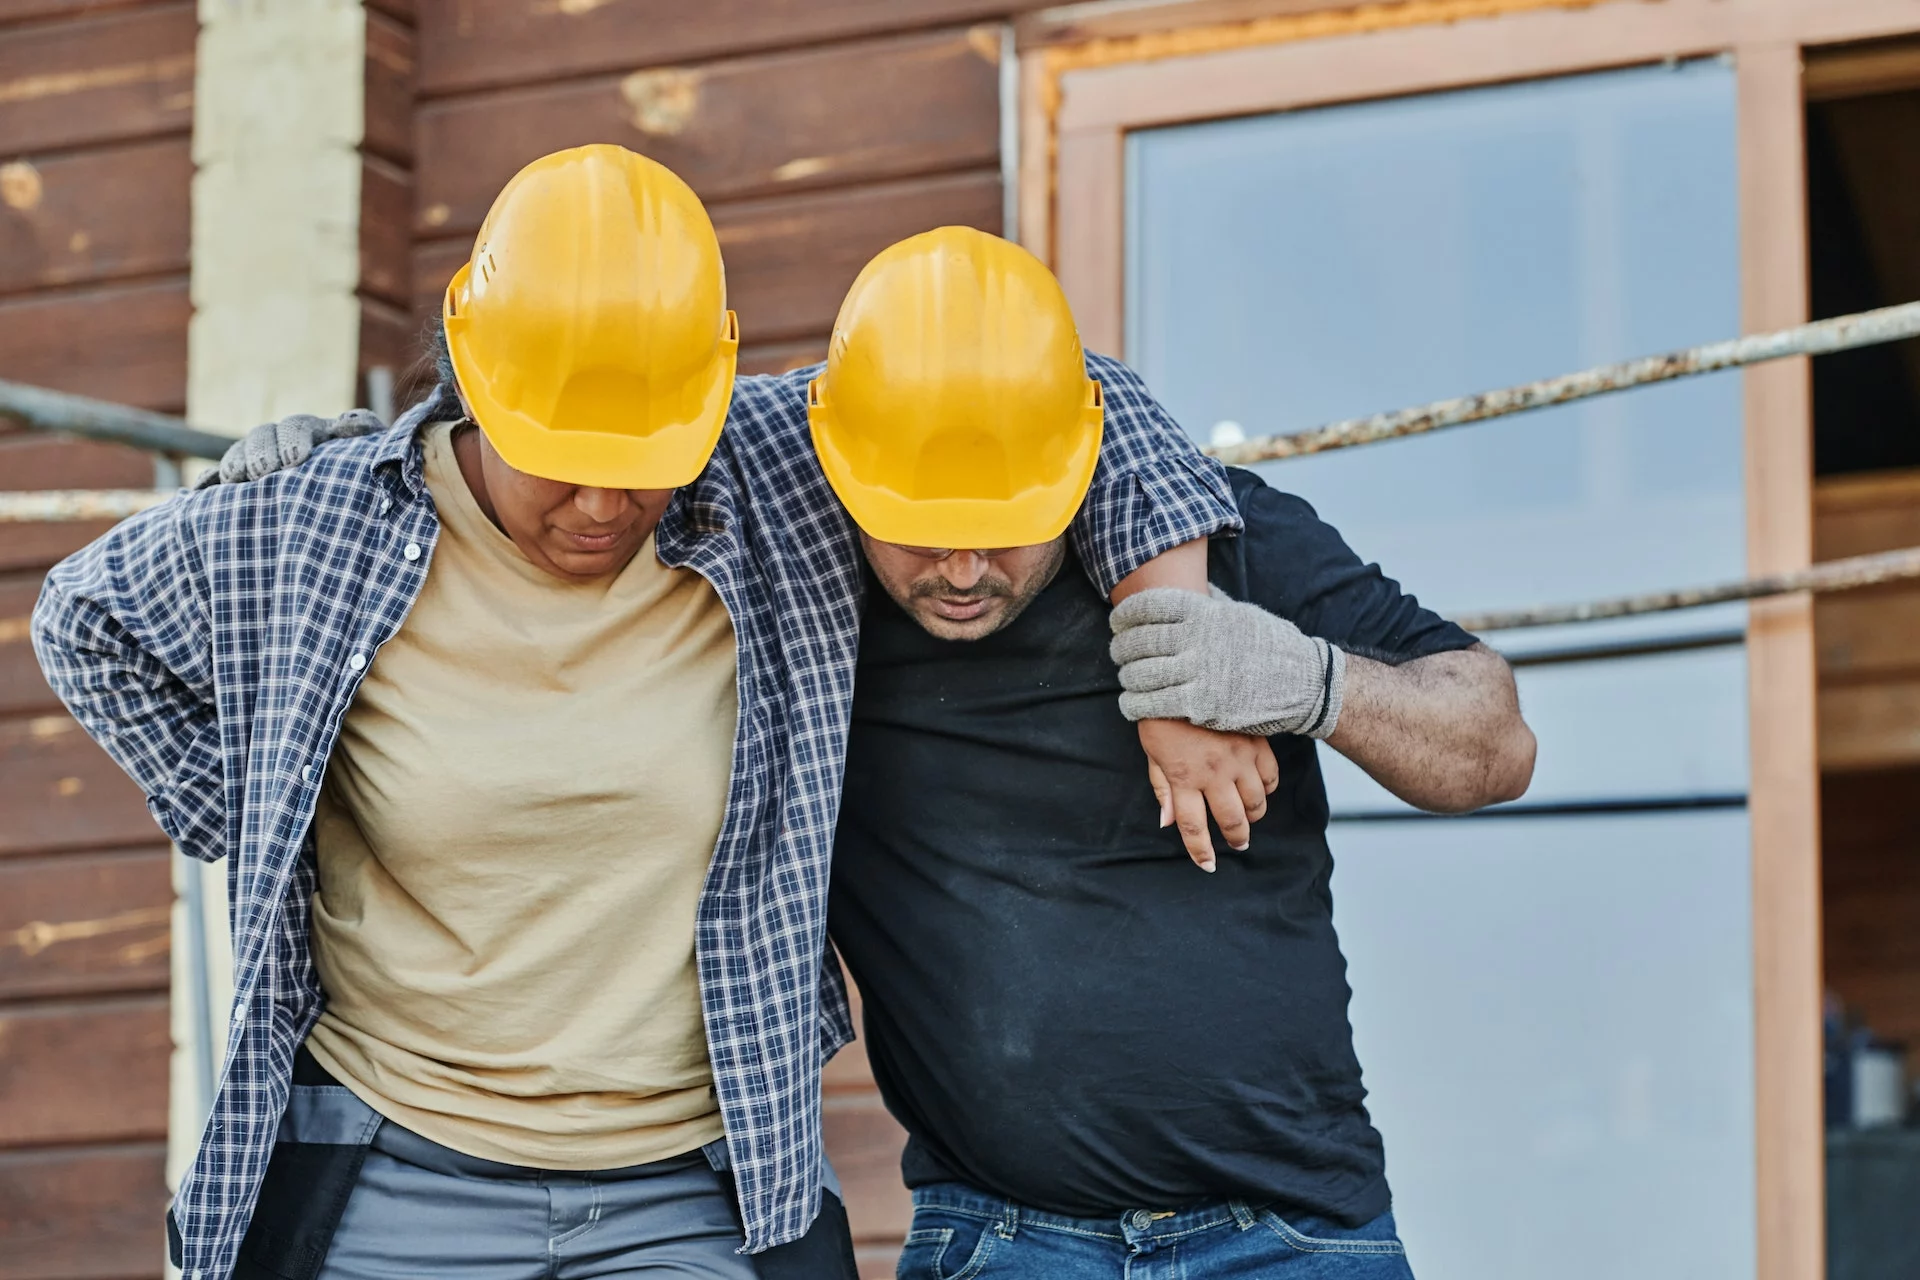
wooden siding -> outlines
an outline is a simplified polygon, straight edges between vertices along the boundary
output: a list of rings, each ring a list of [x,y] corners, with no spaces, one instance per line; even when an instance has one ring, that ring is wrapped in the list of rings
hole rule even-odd
[[[360,225],[360,272],[359,403],[368,403],[366,376],[376,366],[389,370],[397,382],[396,394],[410,385],[409,374],[418,357],[418,327],[409,310],[414,293],[413,219],[416,200],[416,129],[414,95],[417,37],[413,5],[399,0],[378,0],[367,7]]]
[[[104,530],[105,525],[0,525],[0,875],[0,1280],[129,1280],[161,1274],[164,1142],[167,1122],[170,851],[133,786],[62,710],[32,660],[27,621],[47,567]],[[195,9],[189,0],[107,6],[70,0],[0,0],[0,377],[176,412],[184,406]],[[0,489],[151,486],[154,461],[139,451],[0,429]]]
[[[1820,670],[1820,758],[1823,771],[1858,771],[1920,766],[1920,584],[1904,583],[1826,597],[1815,605],[1815,628]],[[1817,485],[1814,505],[1815,557],[1826,560],[1920,545],[1920,471],[1894,471],[1828,478]]]
[[[1908,1045],[1910,1069],[1920,1067],[1920,934],[1913,925],[1920,916],[1920,765],[1826,775],[1822,795],[1823,849],[1822,888],[1824,903],[1823,951],[1827,986],[1839,996],[1851,1015],[1864,1021],[1880,1036]]]

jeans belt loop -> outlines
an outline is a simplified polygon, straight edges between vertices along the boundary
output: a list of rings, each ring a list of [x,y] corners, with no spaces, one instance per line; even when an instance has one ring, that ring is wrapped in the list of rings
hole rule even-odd
[[[1247,1201],[1240,1199],[1232,1199],[1228,1201],[1229,1209],[1238,1227],[1243,1231],[1251,1228],[1257,1224],[1258,1220],[1251,1206]]]
[[[997,1232],[1003,1239],[1012,1240],[1017,1234],[1020,1210],[1017,1204],[1011,1201],[1004,1201],[1001,1220],[997,1227]]]

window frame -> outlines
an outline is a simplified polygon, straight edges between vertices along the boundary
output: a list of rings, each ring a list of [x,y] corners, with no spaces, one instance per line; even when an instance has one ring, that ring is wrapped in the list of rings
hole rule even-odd
[[[1071,6],[1020,25],[1019,239],[1055,267],[1090,348],[1124,357],[1125,137],[1132,130],[1637,66],[1681,58],[1732,55],[1736,76],[1743,329],[1752,333],[1804,323],[1809,317],[1803,64],[1809,48],[1920,33],[1920,14],[1908,0],[1418,0],[1335,11],[1326,0],[1192,0],[1150,6]],[[1825,1271],[1824,1141],[1820,1028],[1822,984],[1815,658],[1811,599],[1803,594],[1752,603],[1748,623],[1755,1051],[1757,1252],[1759,1280],[1807,1280]],[[1756,366],[1743,373],[1748,569],[1756,575],[1804,568],[1812,559],[1812,412],[1809,362],[1803,358]]]

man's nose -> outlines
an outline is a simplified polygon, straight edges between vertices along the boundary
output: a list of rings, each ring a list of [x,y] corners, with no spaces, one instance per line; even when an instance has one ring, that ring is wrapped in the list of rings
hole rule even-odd
[[[583,514],[596,523],[610,523],[618,519],[630,501],[626,490],[583,487],[576,488],[574,503]]]
[[[969,589],[983,577],[990,562],[987,558],[972,550],[955,550],[941,562],[942,573],[950,584],[960,590]]]

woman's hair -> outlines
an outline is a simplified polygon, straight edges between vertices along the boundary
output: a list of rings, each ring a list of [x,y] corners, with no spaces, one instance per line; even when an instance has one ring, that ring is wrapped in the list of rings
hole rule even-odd
[[[408,408],[428,399],[445,399],[446,407],[435,409],[430,418],[460,414],[454,372],[443,318],[435,316],[421,329],[419,355],[405,374],[398,403]]]

